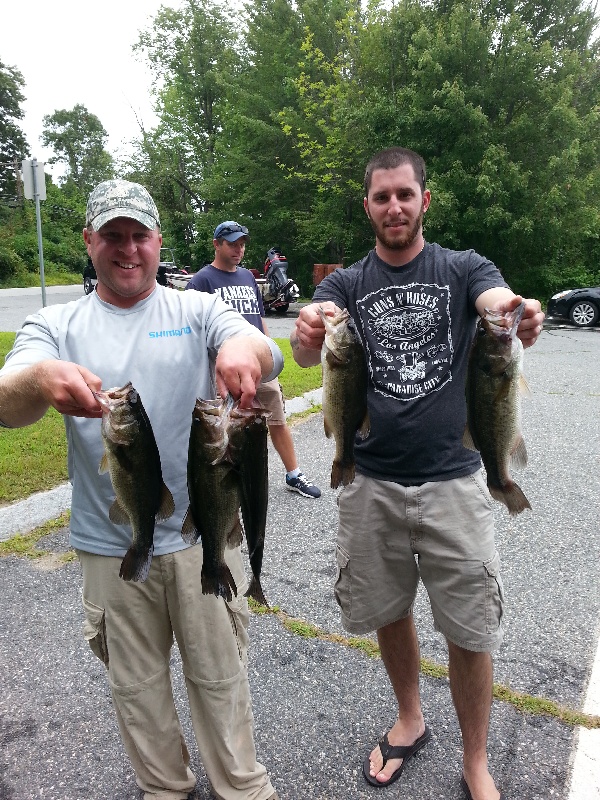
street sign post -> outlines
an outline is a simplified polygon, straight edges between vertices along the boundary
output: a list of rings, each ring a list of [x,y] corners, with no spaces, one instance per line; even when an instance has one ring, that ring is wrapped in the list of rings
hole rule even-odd
[[[39,162],[34,158],[32,159],[26,159],[22,161],[22,172],[23,176],[24,198],[35,200],[36,214],[36,221],[41,283],[42,299],[42,306],[46,307],[46,294],[44,270],[43,249],[41,223],[40,200],[46,200],[46,189],[44,171],[44,162]]]

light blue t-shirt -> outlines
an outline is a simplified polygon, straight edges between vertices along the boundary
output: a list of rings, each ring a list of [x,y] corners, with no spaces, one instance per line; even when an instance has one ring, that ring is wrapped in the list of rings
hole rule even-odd
[[[102,388],[122,387],[130,381],[138,392],[151,423],[160,454],[163,478],[174,498],[176,512],[170,519],[156,525],[154,541],[156,556],[188,547],[181,537],[182,521],[188,506],[187,483],[187,455],[192,412],[196,398],[215,398],[214,361],[221,344],[233,335],[249,335],[263,337],[273,353],[274,371],[265,380],[276,378],[284,364],[278,345],[258,331],[217,296],[199,292],[182,292],[158,286],[151,295],[129,309],[121,309],[102,301],[95,292],[74,302],[46,307],[25,320],[0,375],[46,359],[60,359],[84,366],[102,379]],[[98,470],[103,451],[100,420],[65,416],[68,450],[69,477],[73,486],[70,543],[75,548],[98,554],[122,557],[131,545],[131,526],[113,524],[107,516],[115,495],[108,474],[99,475]]]

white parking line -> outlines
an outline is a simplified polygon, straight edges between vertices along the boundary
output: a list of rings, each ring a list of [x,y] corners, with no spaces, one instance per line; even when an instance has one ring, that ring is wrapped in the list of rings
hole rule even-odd
[[[577,728],[577,748],[574,755],[570,789],[567,800],[600,800],[600,729],[590,730],[583,728]],[[585,713],[600,715],[600,641],[593,666],[583,709]]]

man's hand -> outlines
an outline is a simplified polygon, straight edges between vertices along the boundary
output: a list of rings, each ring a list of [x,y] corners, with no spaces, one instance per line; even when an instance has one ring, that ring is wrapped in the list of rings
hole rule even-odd
[[[539,301],[535,299],[525,299],[521,296],[517,295],[499,306],[498,310],[504,313],[510,312],[519,306],[521,302],[525,302],[525,309],[517,329],[517,335],[521,340],[524,348],[532,346],[536,341],[542,331],[545,315],[541,309],[541,305]]]
[[[339,313],[340,309],[331,301],[320,303],[314,303],[306,306],[301,309],[293,331],[290,336],[293,356],[296,362],[302,367],[313,366],[319,363],[321,350],[325,336],[325,329],[323,321],[317,310],[321,308],[326,315],[332,317]]]
[[[102,387],[101,379],[85,367],[74,363],[57,360],[49,360],[38,363],[34,379],[37,383],[40,393],[49,404],[62,414],[73,416],[89,418],[98,418],[102,416],[102,409],[92,392],[99,391]]]
[[[101,379],[84,367],[70,362],[49,359],[42,361],[17,372],[9,372],[0,379],[0,418],[4,424],[13,427],[22,427],[39,421],[51,405],[62,414],[91,418],[101,417],[102,411],[92,392],[101,389]]]
[[[545,315],[542,311],[540,303],[537,299],[525,299],[519,295],[514,295],[510,289],[499,287],[484,291],[477,299],[475,305],[480,316],[484,315],[486,308],[501,313],[511,312],[519,306],[521,302],[525,302],[525,308],[517,330],[517,334],[525,348],[532,346],[536,341],[542,330]]]
[[[229,392],[236,399],[240,399],[240,406],[244,408],[250,408],[256,393],[256,388],[263,375],[267,375],[273,370],[273,360],[270,348],[263,339],[256,336],[234,336],[224,342],[218,353],[215,366],[217,389],[220,396],[224,398]]]

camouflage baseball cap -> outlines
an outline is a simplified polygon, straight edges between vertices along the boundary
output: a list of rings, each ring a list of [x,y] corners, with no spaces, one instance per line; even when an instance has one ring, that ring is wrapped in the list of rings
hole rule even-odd
[[[156,206],[149,192],[139,184],[120,179],[115,179],[102,182],[96,186],[89,196],[86,212],[86,227],[91,226],[93,230],[97,231],[109,221],[119,217],[126,217],[136,220],[149,229],[153,229],[160,225],[159,214]]]

